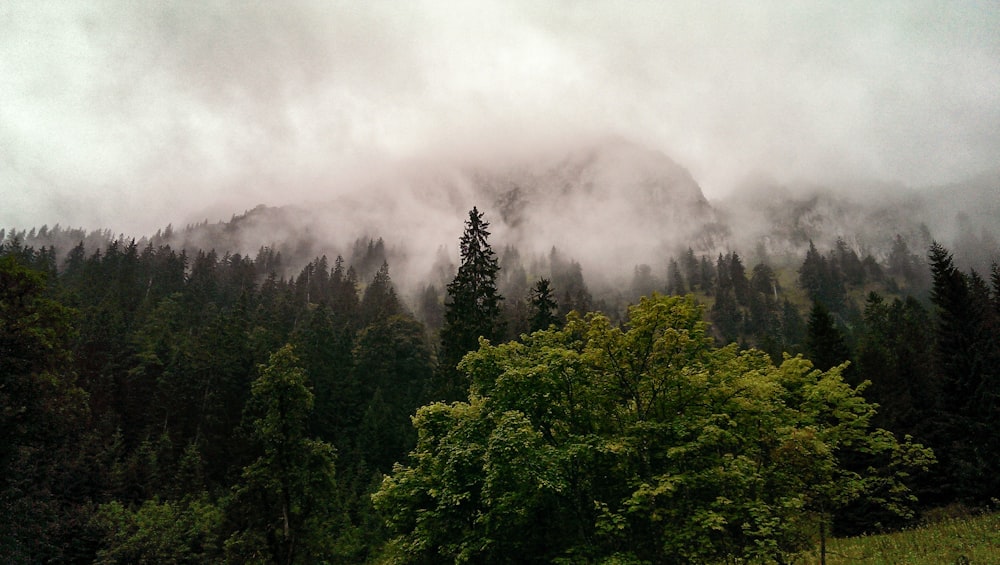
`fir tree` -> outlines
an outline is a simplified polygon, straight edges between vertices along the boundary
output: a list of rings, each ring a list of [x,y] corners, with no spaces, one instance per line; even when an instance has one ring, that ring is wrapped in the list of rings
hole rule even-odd
[[[474,207],[470,212],[460,243],[461,264],[455,277],[448,285],[444,325],[441,332],[440,378],[438,394],[449,400],[461,398],[466,393],[467,383],[459,383],[460,375],[457,370],[458,363],[466,353],[477,349],[479,337],[484,337],[495,342],[503,337],[505,330],[501,314],[501,297],[495,285],[499,268],[495,254],[489,244],[489,223],[483,219],[483,214]]]
[[[807,326],[806,343],[807,356],[819,370],[826,371],[851,359],[850,354],[842,334],[826,307],[821,302],[815,301],[811,310]]]
[[[668,264],[667,275],[668,294],[682,295],[687,293],[688,289],[681,272],[680,266],[676,260],[677,259],[671,258]]]
[[[389,273],[388,264],[384,261],[365,291],[360,304],[361,325],[366,326],[379,320],[401,313],[402,307],[396,294]]]
[[[530,300],[533,313],[530,323],[530,332],[549,329],[551,325],[559,325],[559,320],[555,313],[558,309],[558,305],[552,295],[552,291],[549,280],[543,278],[538,280],[535,286],[532,290]]]

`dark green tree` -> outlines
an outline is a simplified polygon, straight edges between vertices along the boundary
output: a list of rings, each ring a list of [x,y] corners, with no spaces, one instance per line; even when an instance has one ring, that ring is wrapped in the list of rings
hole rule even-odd
[[[552,294],[552,291],[549,279],[541,278],[536,283],[531,292],[530,300],[532,315],[530,322],[530,332],[541,330],[549,329],[550,326],[559,325],[559,319],[556,314],[558,310],[558,306]]]
[[[332,558],[339,529],[343,526],[334,481],[334,447],[327,443],[308,436],[308,420],[313,407],[313,395],[307,386],[307,377],[289,345],[272,354],[268,365],[260,367],[260,377],[253,383],[247,413],[251,434],[259,449],[258,457],[243,469],[240,482],[233,487],[233,499],[228,510],[229,520],[237,527],[225,542],[226,551],[231,559],[242,562],[264,562],[285,564],[321,562]]]
[[[993,310],[986,283],[974,272],[968,276],[955,266],[950,252],[935,241],[929,249],[932,278],[931,300],[937,316],[935,352],[941,383],[943,413],[939,424],[945,431],[939,445],[942,462],[954,484],[955,494],[971,502],[982,503],[1000,495],[1000,483],[988,469],[1000,463],[1000,442],[995,440],[994,426],[1000,421],[1000,386],[995,364],[998,333],[992,317]]]
[[[75,521],[87,518],[71,487],[78,483],[79,443],[82,437],[82,428],[87,422],[87,396],[76,383],[70,348],[74,331],[72,311],[49,297],[46,274],[24,267],[16,256],[0,256],[0,553],[8,563],[61,562],[73,558],[67,551],[76,532],[66,530]]]
[[[739,255],[735,252],[731,252],[727,260],[729,272],[729,278],[731,282],[735,298],[738,304],[742,306],[748,305],[750,288],[750,284],[746,276],[746,270]]]
[[[402,460],[416,441],[410,420],[416,409],[426,401],[424,396],[433,373],[430,351],[422,324],[407,315],[397,315],[374,322],[359,333],[354,353],[356,378],[363,391],[363,398],[355,410],[368,410],[367,422],[362,422],[362,433],[358,440],[358,450],[364,453],[364,458],[369,467],[384,473],[391,471],[393,463]]]
[[[335,261],[335,266],[330,278],[330,295],[331,299],[330,306],[334,318],[339,322],[346,323],[358,330],[357,322],[359,302],[358,295],[358,280],[356,272],[353,267],[345,267],[343,258],[339,255]]]
[[[828,370],[850,360],[851,356],[843,335],[837,326],[835,321],[825,306],[821,302],[815,301],[811,310],[807,324],[805,340],[806,355],[819,370]]]
[[[373,323],[377,320],[386,318],[402,313],[402,307],[394,288],[390,277],[388,264],[383,262],[375,274],[372,281],[366,288],[360,303],[360,321],[363,327]]]
[[[865,270],[860,259],[855,251],[847,245],[843,239],[838,237],[836,241],[832,256],[837,267],[847,283],[856,286],[862,285],[865,281]]]
[[[310,435],[343,447],[356,430],[365,396],[353,370],[353,333],[344,322],[337,322],[326,303],[320,303],[309,314],[306,322],[294,332],[292,342],[309,379],[309,385],[314,396],[314,408],[309,418]]]
[[[864,313],[864,329],[859,341],[857,360],[858,379],[872,381],[865,396],[879,404],[880,410],[876,420],[881,426],[901,436],[906,434],[927,438],[927,423],[934,417],[936,405],[941,392],[938,388],[934,370],[932,320],[927,312],[916,299],[909,297],[905,300],[895,299],[890,303],[873,291],[868,297]]]
[[[918,293],[926,290],[926,270],[919,256],[911,252],[906,241],[901,235],[897,234],[894,239],[887,261],[887,273],[895,283],[900,284],[903,288],[912,293]]]
[[[980,313],[974,306],[967,277],[954,264],[951,253],[935,241],[929,249],[929,258],[933,280],[931,292],[931,300],[935,307],[937,315],[936,335],[939,369],[944,381],[947,397],[946,407],[951,412],[958,414],[966,411],[971,407],[969,403],[973,401],[981,374],[979,363],[979,353],[976,349],[976,333],[981,322]]]
[[[592,310],[593,298],[584,280],[581,264],[574,260],[565,258],[554,246],[549,253],[549,263],[552,287],[560,290],[561,297],[558,301],[559,307],[558,315],[562,320],[570,311],[585,312]]]
[[[680,264],[683,276],[692,292],[697,288],[701,287],[701,273],[698,259],[695,255],[693,249],[689,247],[681,257]]]
[[[843,279],[837,267],[819,252],[811,240],[810,245],[802,265],[799,269],[799,284],[813,302],[821,302],[828,311],[839,313],[843,309],[846,297]]]
[[[686,285],[679,265],[676,259],[671,258],[668,264],[667,275],[667,290],[669,294],[682,295],[688,293],[688,285]],[[694,286],[692,283],[691,290],[693,291]]]
[[[441,331],[440,372],[438,397],[449,400],[456,400],[463,397],[469,385],[457,370],[458,363],[467,352],[477,349],[480,336],[497,343],[502,338],[505,330],[501,313],[501,297],[495,285],[499,268],[497,259],[488,241],[490,224],[483,219],[483,214],[474,207],[469,213],[464,232],[460,239],[461,264],[455,277],[448,285],[444,324]]]
[[[702,256],[699,265],[699,279],[701,288],[703,292],[710,294],[714,291],[716,284],[716,272],[707,256]]]
[[[661,283],[653,276],[651,267],[647,264],[641,264],[634,267],[629,297],[630,301],[637,302],[640,297],[648,295],[661,288]]]

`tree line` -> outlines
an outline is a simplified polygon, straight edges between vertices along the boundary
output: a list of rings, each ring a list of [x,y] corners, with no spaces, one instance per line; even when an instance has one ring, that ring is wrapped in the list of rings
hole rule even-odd
[[[293,276],[281,276],[283,259],[268,247],[251,257],[114,238],[95,251],[82,240],[63,255],[52,245],[34,248],[12,229],[0,247],[0,393],[2,406],[0,551],[14,562],[458,562],[700,562],[737,556],[775,557],[802,547],[818,529],[850,532],[902,525],[923,508],[958,501],[979,507],[1000,496],[996,477],[1000,447],[990,433],[998,419],[1000,274],[994,265],[989,281],[956,267],[949,251],[934,243],[928,254],[929,271],[898,237],[885,263],[858,256],[841,240],[825,255],[811,245],[789,289],[783,272],[762,260],[749,271],[735,251],[711,260],[690,250],[670,261],[662,280],[640,265],[621,297],[633,304],[626,312],[590,296],[579,263],[551,251],[546,276],[530,279],[514,248],[493,252],[485,215],[473,208],[459,241],[461,264],[444,290],[427,284],[411,310],[397,294],[381,240],[358,243],[351,259],[316,257]]]

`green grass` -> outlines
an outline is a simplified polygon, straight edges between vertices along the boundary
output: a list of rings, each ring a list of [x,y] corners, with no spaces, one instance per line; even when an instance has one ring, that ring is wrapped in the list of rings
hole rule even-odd
[[[1000,564],[1000,513],[996,512],[972,517],[947,519],[915,529],[887,534],[828,540],[827,545],[827,565],[859,564],[864,565],[995,565]],[[819,548],[811,552],[800,556],[794,563],[805,565],[820,564]]]

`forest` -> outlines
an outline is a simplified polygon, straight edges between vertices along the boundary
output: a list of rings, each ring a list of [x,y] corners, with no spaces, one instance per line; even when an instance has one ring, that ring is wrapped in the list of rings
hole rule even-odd
[[[347,257],[301,257],[262,246],[254,258],[231,250],[173,247],[160,235],[140,240],[62,228],[0,231],[0,553],[10,563],[690,563],[783,562],[832,536],[900,529],[930,510],[956,504],[977,510],[996,507],[1000,492],[1000,268],[994,263],[986,274],[957,266],[951,250],[935,242],[922,249],[898,235],[882,253],[860,254],[842,239],[813,243],[793,261],[756,252],[753,266],[736,249],[711,255],[684,248],[657,267],[636,265],[630,282],[611,296],[591,293],[579,263],[554,249],[541,261],[523,261],[515,248],[492,249],[488,217],[473,207],[458,240],[461,263],[445,271],[445,286],[429,280],[409,300],[395,287],[383,240],[360,239]]]

